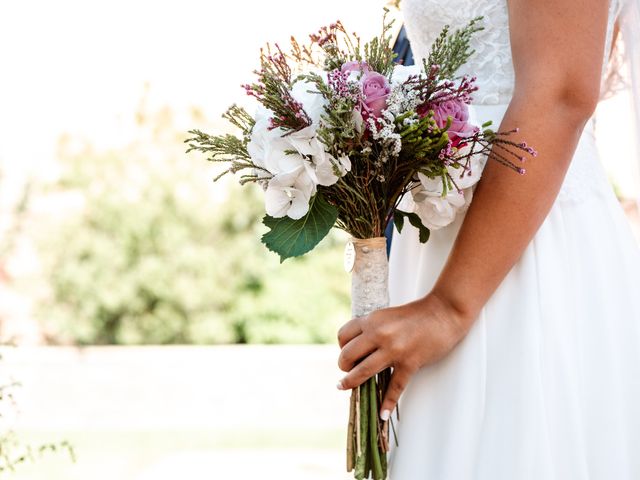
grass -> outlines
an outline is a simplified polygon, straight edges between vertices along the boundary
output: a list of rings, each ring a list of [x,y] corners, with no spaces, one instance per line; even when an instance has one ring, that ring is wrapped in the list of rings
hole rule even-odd
[[[240,451],[255,452],[297,452],[304,450],[325,452],[330,451],[340,455],[344,440],[344,432],[340,430],[307,431],[285,429],[277,431],[249,430],[215,431],[195,430],[170,431],[166,430],[148,431],[78,431],[60,432],[38,431],[20,432],[20,436],[26,443],[34,445],[65,440],[72,444],[77,458],[74,463],[66,453],[45,453],[38,462],[18,467],[14,474],[3,477],[18,480],[131,480],[142,478],[143,472],[171,457],[197,454],[202,459],[220,458],[227,452]],[[214,475],[208,478],[223,478]],[[231,475],[224,478],[237,478]],[[249,452],[246,459],[251,460]]]

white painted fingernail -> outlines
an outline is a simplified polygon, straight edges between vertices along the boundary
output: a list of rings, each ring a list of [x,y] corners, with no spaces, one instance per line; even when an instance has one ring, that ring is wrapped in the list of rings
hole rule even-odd
[[[386,409],[380,413],[380,417],[383,421],[387,421],[390,417],[390,411]]]
[[[338,390],[344,390],[344,385],[343,387],[342,381],[338,381],[337,385],[336,386]]]

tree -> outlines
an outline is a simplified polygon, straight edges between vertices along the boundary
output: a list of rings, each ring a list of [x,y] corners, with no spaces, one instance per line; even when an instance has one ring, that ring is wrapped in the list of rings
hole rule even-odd
[[[63,222],[49,227],[42,241],[42,251],[46,253],[51,294],[41,307],[54,342],[88,344],[130,344],[288,342],[325,342],[333,340],[338,326],[348,318],[348,277],[341,269],[341,240],[331,235],[314,254],[279,265],[277,256],[263,248],[259,239],[265,228],[260,222],[264,210],[259,189],[241,189],[232,182],[213,185],[211,168],[184,154],[183,135],[176,127],[172,113],[166,109],[154,114],[140,111],[136,139],[124,147],[100,152],[87,143],[79,152],[69,150],[70,138],[62,141],[60,150],[64,173],[52,192],[75,192],[82,198],[81,207]]]

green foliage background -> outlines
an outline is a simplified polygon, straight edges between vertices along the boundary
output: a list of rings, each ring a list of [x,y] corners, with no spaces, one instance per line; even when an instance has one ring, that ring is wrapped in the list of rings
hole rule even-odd
[[[343,237],[333,232],[309,255],[279,264],[278,257],[259,242],[266,229],[260,221],[264,213],[261,190],[255,185],[240,187],[234,181],[212,184],[213,171],[199,155],[184,155],[183,135],[169,109],[151,114],[142,109],[137,116],[137,140],[116,149],[98,150],[86,141],[79,149],[77,139],[62,139],[59,155],[64,169],[59,181],[49,188],[48,196],[74,195],[82,205],[65,213],[40,240],[50,290],[39,310],[51,343],[116,344],[320,343],[334,341],[338,326],[349,318],[349,277],[342,269]],[[197,114],[192,121],[203,121]]]

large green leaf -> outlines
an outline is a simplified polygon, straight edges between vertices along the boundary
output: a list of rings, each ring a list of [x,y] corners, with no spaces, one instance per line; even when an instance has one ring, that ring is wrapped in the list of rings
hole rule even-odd
[[[426,243],[430,236],[430,231],[422,222],[419,216],[414,212],[406,212],[396,209],[394,212],[394,223],[398,231],[401,232],[404,225],[404,217],[407,217],[411,225],[418,229],[419,233],[419,241],[422,243]]]
[[[326,236],[337,220],[338,213],[337,209],[326,201],[318,192],[311,200],[309,211],[305,216],[298,220],[294,220],[288,217],[275,218],[265,214],[262,222],[271,230],[262,236],[262,242],[272,251],[279,254],[281,263],[288,258],[303,255],[311,250]]]

